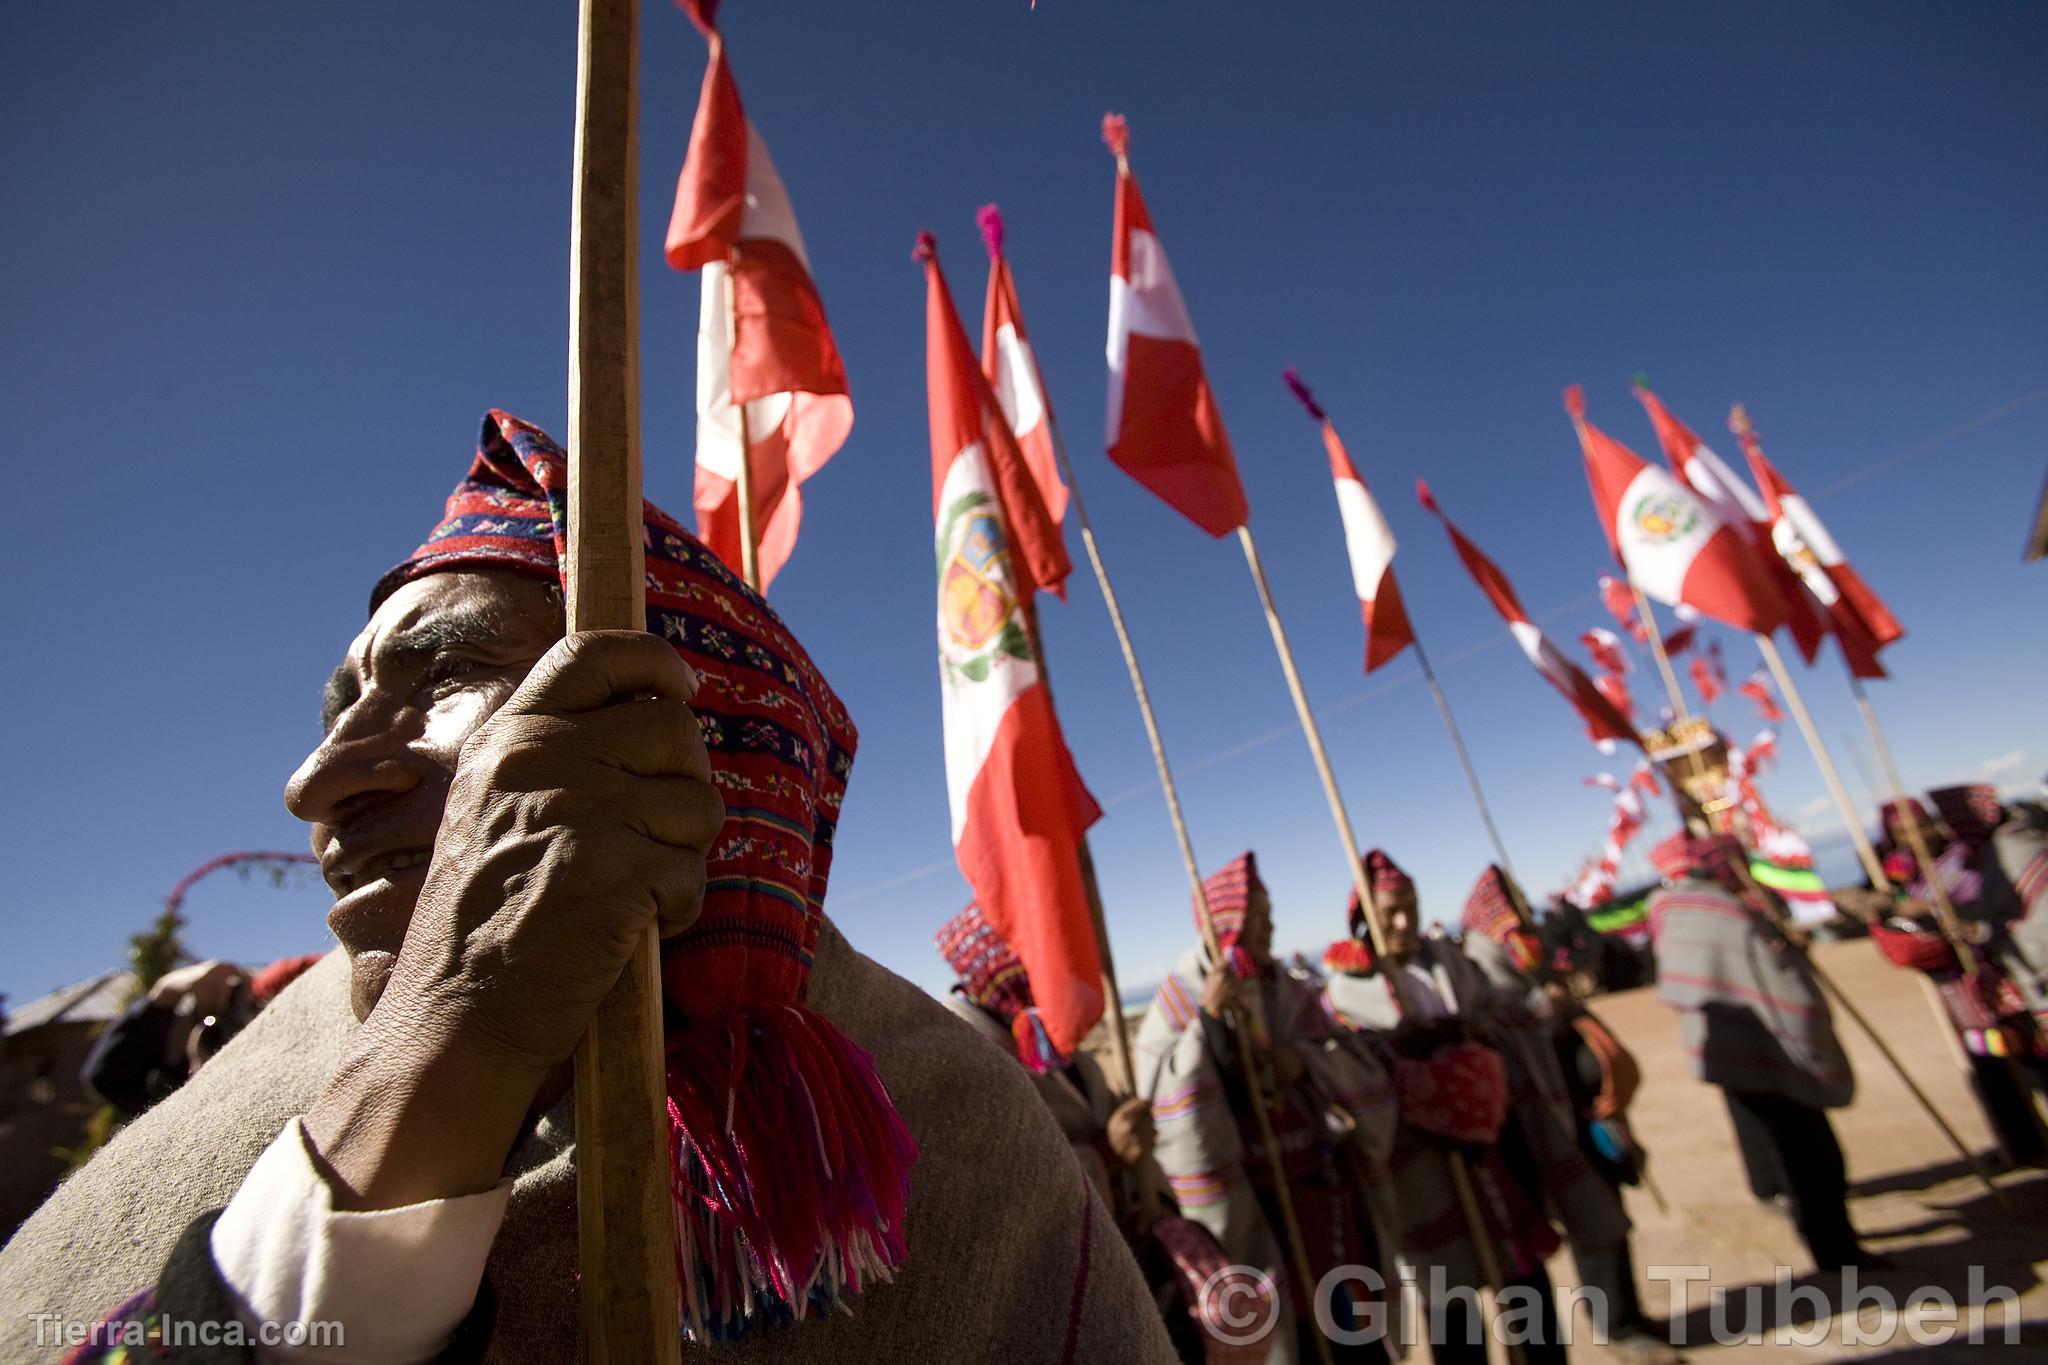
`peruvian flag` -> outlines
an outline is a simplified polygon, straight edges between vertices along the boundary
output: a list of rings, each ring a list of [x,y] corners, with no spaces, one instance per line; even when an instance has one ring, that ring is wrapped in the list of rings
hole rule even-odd
[[[1753,633],[1769,634],[1784,622],[1786,607],[1744,531],[1725,526],[1699,498],[1668,471],[1651,465],[1585,421],[1583,392],[1574,385],[1565,392],[1565,403],[1579,434],[1594,502],[1613,550],[1624,565],[1632,582],[1651,598],[1673,605],[1687,604],[1727,624]]]
[[[1364,670],[1369,673],[1392,659],[1415,639],[1391,567],[1397,543],[1386,521],[1349,458],[1329,418],[1291,367],[1282,374],[1285,383],[1319,424],[1331,468],[1355,589],[1359,598],[1367,637]]]
[[[1418,480],[1417,489],[1421,504],[1442,522],[1462,563],[1503,619],[1530,662],[1578,711],[1587,726],[1589,737],[1602,746],[1624,739],[1641,746],[1641,740],[1627,716],[1623,715],[1584,672],[1571,662],[1528,617],[1508,580],[1495,564],[1455,526],[1439,508],[1425,481]]]
[[[1803,659],[1809,664],[1816,658],[1827,629],[1812,599],[1789,564],[1775,551],[1772,538],[1772,515],[1764,501],[1689,428],[1673,416],[1640,375],[1633,388],[1647,411],[1670,466],[1679,472],[1725,526],[1747,529],[1753,550],[1770,575],[1787,610],[1786,626]]]
[[[978,218],[991,259],[984,318],[981,363],[1006,422],[1016,439],[1054,528],[1062,522],[1070,494],[1060,476],[1050,407],[1043,380],[1025,329],[1010,268],[1003,252],[1004,224],[996,204],[988,204],[979,211]],[[1064,582],[1041,584],[1064,597]]]
[[[1631,669],[1620,639],[1614,632],[1601,628],[1593,628],[1583,633],[1579,638],[1601,670],[1615,675],[1626,675]]]
[[[666,260],[676,270],[700,270],[697,400],[698,428],[694,495],[699,537],[735,571],[743,564],[738,485],[744,404],[747,469],[760,584],[764,592],[794,550],[801,518],[800,484],[818,471],[844,443],[854,420],[845,371],[814,283],[790,200],[762,139],[744,113],[715,20],[717,0],[678,0],[709,40],[711,53],[666,239]]]
[[[1103,133],[1118,162],[1107,347],[1108,373],[1107,441],[1109,457],[1122,469],[1212,536],[1220,537],[1245,524],[1249,512],[1230,443],[1206,376],[1195,331],[1127,159],[1128,130],[1120,114],[1104,117]]]
[[[1785,717],[1777,703],[1765,670],[1759,667],[1736,689],[1755,704],[1762,720],[1768,724],[1781,723]]]
[[[1706,651],[1696,654],[1690,664],[1691,675],[1704,705],[1712,705],[1726,688],[1726,677],[1719,642],[1715,641]]]
[[[1594,685],[1622,717],[1633,724],[1634,710],[1633,700],[1624,678],[1619,674],[1605,673],[1593,681]]]
[[[1028,533],[1057,546],[1057,535],[1016,442],[1007,429],[958,319],[929,234],[920,234],[917,256],[924,262],[927,285],[928,396],[933,472],[939,646],[945,754],[953,839],[959,864],[990,924],[1017,950],[1032,984],[1046,1030],[1056,1050],[1070,1055],[1105,1008],[1096,940],[1079,870],[1078,845],[1101,811],[1074,769],[1043,679],[1024,608],[1049,567],[1030,563],[1024,551]]]
[[[1738,436],[1767,505],[1775,547],[1827,611],[1854,676],[1870,678],[1887,676],[1876,658],[1879,650],[1904,636],[1902,627],[1846,560],[1837,544],[1801,497],[1766,458],[1745,410],[1739,405],[1732,411],[1729,424]]]
[[[1633,595],[1626,581],[1604,574],[1599,576],[1597,584],[1603,605],[1618,624],[1640,643],[1647,643],[1648,633],[1636,609]]]

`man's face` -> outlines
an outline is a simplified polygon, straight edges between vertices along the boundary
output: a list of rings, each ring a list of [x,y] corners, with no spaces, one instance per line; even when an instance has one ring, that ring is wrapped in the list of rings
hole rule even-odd
[[[1397,961],[1411,956],[1419,949],[1420,937],[1419,915],[1416,897],[1412,892],[1404,891],[1389,895],[1385,905],[1385,920],[1388,938],[1387,951]]]
[[[462,745],[507,699],[563,630],[559,597],[544,581],[498,573],[439,573],[403,585],[381,604],[328,681],[323,699],[324,738],[288,782],[284,798],[291,812],[311,825],[311,845],[336,900],[327,921],[352,961],[352,1004],[358,1019],[366,1016],[384,991],[423,883]]]
[[[1262,888],[1254,888],[1249,899],[1243,924],[1237,941],[1256,962],[1263,964],[1270,961],[1273,929],[1270,898]]]

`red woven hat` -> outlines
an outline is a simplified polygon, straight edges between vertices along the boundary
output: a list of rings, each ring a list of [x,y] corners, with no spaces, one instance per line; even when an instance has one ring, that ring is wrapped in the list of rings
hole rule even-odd
[[[1995,787],[1987,784],[1971,784],[1931,790],[1927,795],[1958,840],[1973,846],[1986,842],[2004,821],[2004,810]]]
[[[1881,828],[1887,828],[1895,824],[1904,825],[1906,811],[1910,812],[1915,821],[1924,824],[1929,821],[1930,815],[1925,805],[1917,799],[1908,797],[1903,800],[1888,800],[1881,803],[1879,809]]]
[[[1675,880],[1690,875],[1710,880],[1722,880],[1731,875],[1729,841],[1722,837],[1698,838],[1682,830],[1651,847],[1649,855],[1652,863],[1665,878]]]
[[[1477,933],[1500,942],[1506,942],[1509,935],[1522,929],[1522,920],[1504,873],[1497,865],[1489,865],[1481,875],[1469,896],[1461,918],[1462,927],[1469,933]]]
[[[1373,848],[1362,857],[1361,864],[1376,901],[1383,903],[1388,897],[1403,893],[1414,895],[1414,882],[1383,849]],[[1355,936],[1364,922],[1364,915],[1358,892],[1354,885],[1347,903],[1347,920]]]
[[[1054,1048],[1039,1019],[1026,968],[1013,948],[999,935],[976,904],[969,904],[961,913],[945,923],[935,935],[935,947],[957,975],[956,991],[998,1017],[1011,1029],[1019,1060],[1040,1075],[1066,1064],[1066,1059]]]
[[[726,820],[708,856],[704,909],[691,930],[663,943],[661,967],[671,1021],[666,1044],[677,1221],[680,1318],[690,1332],[718,1337],[830,1307],[900,1264],[905,1252],[903,1212],[915,1146],[868,1054],[804,1003],[822,919],[833,837],[858,736],[843,705],[772,609],[666,513],[648,503],[645,507],[646,629],[670,641],[703,679],[693,705],[726,809]],[[566,545],[567,455],[540,429],[496,409],[486,415],[475,459],[427,541],[376,585],[371,610],[401,584],[440,571],[506,571],[558,582]]]
[[[1203,881],[1203,890],[1218,943],[1233,974],[1244,978],[1255,974],[1259,966],[1240,943],[1244,922],[1254,894],[1264,895],[1266,889],[1258,874],[1255,855],[1248,851]],[[1193,909],[1199,926],[1201,906],[1197,901]]]

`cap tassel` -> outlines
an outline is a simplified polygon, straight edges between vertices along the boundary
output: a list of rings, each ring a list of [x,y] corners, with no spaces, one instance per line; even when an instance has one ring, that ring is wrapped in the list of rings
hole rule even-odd
[[[1586,407],[1582,385],[1574,384],[1567,387],[1563,392],[1563,399],[1565,410],[1575,420],[1581,420],[1585,417]]]
[[[1283,371],[1283,381],[1312,417],[1320,423],[1328,420],[1326,412],[1317,402],[1294,368],[1290,367]]]
[[[669,1037],[667,1057],[681,1327],[696,1340],[732,1340],[758,1325],[778,1325],[839,1306],[870,1282],[889,1279],[905,1257],[904,1210],[917,1146],[867,1053],[819,1014],[801,1005],[753,1005],[710,1020],[694,1019]]]
[[[1005,237],[1004,221],[998,205],[991,203],[981,207],[977,213],[977,220],[991,258],[999,260],[1002,256]]]
[[[937,242],[936,236],[928,230],[922,230],[916,235],[912,256],[913,260],[920,262],[928,262],[935,259]]]
[[[1102,138],[1112,153],[1119,158],[1127,157],[1129,141],[1129,132],[1126,117],[1120,114],[1112,112],[1103,115],[1101,127]]]

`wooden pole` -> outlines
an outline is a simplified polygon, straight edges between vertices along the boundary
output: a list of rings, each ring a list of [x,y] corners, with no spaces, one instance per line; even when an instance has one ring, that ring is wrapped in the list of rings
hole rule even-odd
[[[644,629],[637,269],[637,0],[580,0],[572,220],[568,450],[567,623],[569,630]],[[599,1365],[680,1361],[680,1338],[656,928],[650,923],[619,980],[598,1011],[575,1057],[581,1292],[586,1359]]]
[[[1965,931],[1945,886],[1937,876],[1920,821],[1910,801],[1875,711],[1860,679],[1850,674],[1851,689],[1870,735],[1891,792],[1892,800],[1904,824],[1907,841],[1933,897],[1937,924],[1955,952],[1966,975],[1974,977],[1979,969],[1975,948]]]
[[[1297,669],[1289,641],[1275,605],[1248,525],[1239,525],[1238,534],[1302,728],[1314,758],[1377,955],[1388,965],[1382,971],[1398,1013],[1404,1018],[1412,1016],[1399,973],[1385,955],[1388,938],[1383,914],[1374,896],[1322,737]],[[1496,1292],[1504,1286],[1494,1242],[1474,1194],[1463,1152],[1448,1148],[1444,1154],[1482,1272]],[[1524,1360],[1521,1345],[1510,1341],[1507,1347],[1511,1361]]]
[[[1111,619],[1133,685],[1196,906],[1198,923],[1212,967],[1224,962],[1202,878],[1142,670],[1098,546],[1058,427],[1049,423],[1057,459],[1066,482],[1084,544]],[[1312,1295],[1316,1283],[1297,1218],[1248,1035],[1250,1025],[1241,1017],[1235,1030],[1240,1068],[1245,1077],[1256,1119],[1267,1151],[1292,1269],[1306,1294]],[[1313,1333],[1321,1365],[1334,1365],[1330,1344],[1319,1330]],[[1138,1093],[1133,1065],[1133,1094]]]
[[[1890,891],[1891,885],[1866,835],[1831,759],[1773,640],[1767,635],[1759,633],[1754,638],[1822,775],[1873,888],[1880,891]]]
[[[746,404],[737,400],[733,382],[733,363],[736,359],[738,341],[737,288],[736,284],[741,248],[736,243],[729,254],[724,282],[728,320],[729,350],[727,373],[728,397],[733,399],[738,441],[738,469],[735,492],[739,513],[743,580],[750,589],[760,593],[762,586],[758,557],[758,536],[754,521],[750,445]],[[714,30],[711,37],[712,44],[722,44],[722,37]]]
[[[1513,899],[1526,924],[1529,918],[1506,846],[1494,820],[1467,747],[1418,636],[1412,636],[1412,643],[1420,670],[1455,749],[1480,816],[1495,850],[1501,868],[1516,889]]]
[[[1238,535],[1301,726],[1315,762],[1320,779],[1376,950],[1383,950],[1386,940],[1384,921],[1363,866],[1362,858],[1320,731],[1299,676],[1289,641],[1273,600],[1249,526],[1239,526]],[[1389,985],[1399,994],[1398,975],[1388,972]]]

